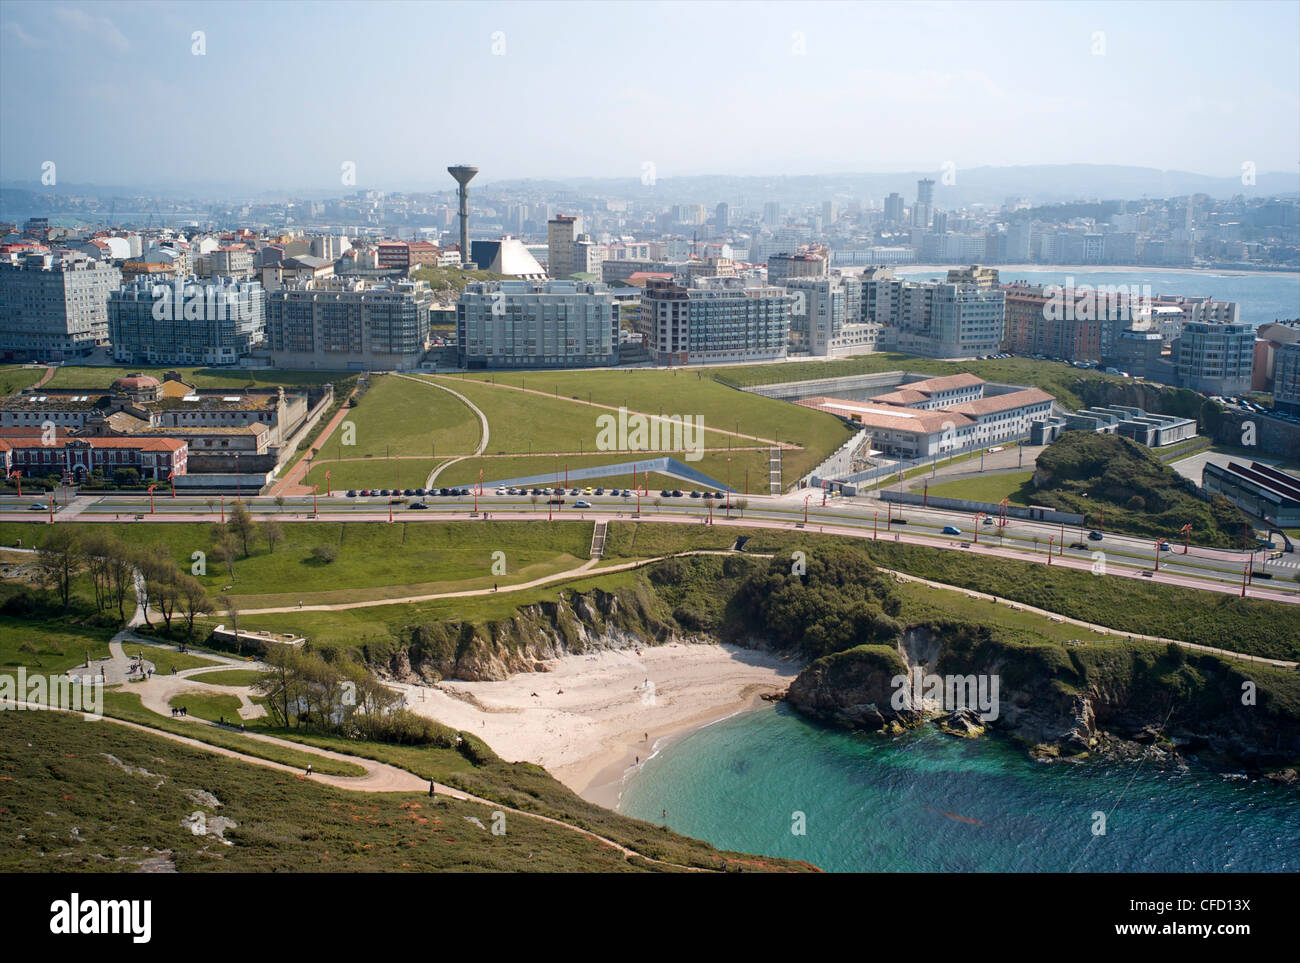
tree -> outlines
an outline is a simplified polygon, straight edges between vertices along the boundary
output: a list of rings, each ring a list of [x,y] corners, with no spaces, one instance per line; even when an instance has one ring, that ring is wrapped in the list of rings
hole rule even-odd
[[[136,572],[133,562],[132,553],[128,546],[116,537],[112,537],[103,550],[108,561],[109,595],[110,604],[115,604],[123,624],[128,620],[125,611],[125,601],[128,595],[134,596],[135,588]]]
[[[223,610],[231,620],[235,639],[236,651],[242,654],[242,644],[240,640],[238,626],[238,608],[233,598],[227,594],[223,593],[221,597],[221,604]]]
[[[273,554],[276,544],[284,540],[284,533],[283,528],[280,522],[274,519],[268,519],[260,524],[260,533],[263,540],[267,543],[270,553]]]
[[[192,636],[195,617],[211,612],[211,603],[201,582],[192,575],[184,574],[180,578],[177,586],[178,594],[178,602],[186,620],[186,636]]]
[[[227,524],[229,531],[238,537],[241,543],[244,557],[248,557],[250,553],[250,541],[255,533],[255,523],[251,514],[243,503],[236,501],[231,508]]]
[[[335,546],[326,544],[314,546],[311,552],[312,557],[317,561],[323,564],[328,564],[333,562],[337,556],[337,550]]]
[[[214,558],[227,567],[232,581],[234,578],[234,563],[237,553],[237,545],[234,535],[228,531],[217,526],[215,533],[215,542],[212,553]]]
[[[274,502],[277,507],[277,511],[281,511],[285,504],[285,497],[282,495],[275,495]]]
[[[115,538],[102,529],[96,528],[83,535],[83,548],[86,570],[91,582],[94,593],[97,612],[103,612],[110,602],[112,583],[111,569],[112,563],[111,555]]]
[[[55,526],[43,540],[37,554],[37,567],[43,582],[57,592],[65,610],[69,607],[72,581],[84,564],[84,560],[80,538],[70,529],[65,526]]]
[[[740,510],[742,518],[744,517],[744,513],[747,509],[749,505],[748,499],[744,498],[736,500],[736,507]]]

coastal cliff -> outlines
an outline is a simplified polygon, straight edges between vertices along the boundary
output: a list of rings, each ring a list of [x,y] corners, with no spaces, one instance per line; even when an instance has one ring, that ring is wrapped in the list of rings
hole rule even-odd
[[[1122,643],[1073,647],[1005,641],[988,628],[959,622],[934,622],[907,627],[895,645],[862,646],[819,659],[808,665],[790,687],[786,701],[799,712],[825,723],[848,728],[890,731],[935,719],[955,734],[972,735],[986,728],[1018,740],[1040,759],[1079,757],[1091,753],[1123,750],[1116,740],[1159,744],[1162,749],[1199,754],[1224,763],[1259,768],[1293,765],[1300,756],[1300,715],[1288,694],[1295,690],[1294,673],[1260,666],[1247,671],[1216,657],[1149,643]],[[978,711],[949,704],[899,706],[898,689],[910,689],[910,675],[917,672],[924,677],[997,678],[995,717],[984,720]],[[900,675],[909,681],[897,686]]]

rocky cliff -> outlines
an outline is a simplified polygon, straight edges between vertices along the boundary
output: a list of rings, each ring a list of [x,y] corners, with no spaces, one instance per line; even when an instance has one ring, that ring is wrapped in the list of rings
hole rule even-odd
[[[613,592],[596,589],[585,593],[565,592],[557,602],[540,602],[520,607],[511,618],[478,625],[454,620],[409,627],[401,643],[384,651],[366,652],[367,658],[380,675],[403,682],[429,683],[448,678],[470,681],[503,680],[516,673],[546,671],[545,661],[596,650],[619,649],[677,641],[714,641],[685,632],[672,617],[660,617],[656,598],[639,588]]]
[[[1300,757],[1300,715],[1295,698],[1295,672],[1259,667],[1247,672],[1215,657],[1152,644],[1120,643],[1067,649],[1053,644],[1004,643],[987,628],[960,623],[933,623],[908,627],[896,646],[862,646],[816,660],[804,669],[789,689],[786,701],[799,712],[827,723],[851,728],[889,731],[937,718],[953,734],[974,735],[985,727],[1023,742],[1038,758],[1056,758],[1117,749],[1116,741],[1160,742],[1164,748],[1199,753],[1215,761],[1252,768],[1293,766]],[[997,679],[995,716],[940,700],[912,700],[911,672],[924,678]],[[895,685],[901,675],[909,681]]]

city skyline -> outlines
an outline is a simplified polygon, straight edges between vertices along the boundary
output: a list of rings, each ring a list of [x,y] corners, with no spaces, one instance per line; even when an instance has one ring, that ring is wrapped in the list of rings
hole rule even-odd
[[[483,181],[577,177],[663,179],[721,174],[774,177],[847,171],[912,172],[1061,164],[1117,164],[1236,178],[1248,162],[1260,174],[1295,171],[1300,151],[1300,71],[1289,49],[1300,23],[1296,4],[1131,4],[1099,9],[1085,5],[947,4],[565,4],[262,4],[255,23],[237,25],[238,5],[44,4],[6,2],[0,15],[0,79],[12,91],[41,76],[41,98],[7,97],[0,108],[0,182],[39,184],[47,160],[55,163],[58,183],[164,187],[218,182],[245,189],[447,190],[446,165],[468,158],[485,171]],[[1182,49],[1215,50],[1214,58],[1150,55],[1175,22]]]

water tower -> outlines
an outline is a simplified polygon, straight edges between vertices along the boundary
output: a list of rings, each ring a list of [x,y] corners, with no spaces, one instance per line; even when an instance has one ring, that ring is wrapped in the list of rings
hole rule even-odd
[[[460,234],[460,251],[462,268],[470,263],[469,250],[468,220],[469,213],[467,184],[479,172],[476,167],[457,165],[448,168],[448,171],[458,183]]]

